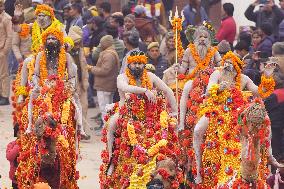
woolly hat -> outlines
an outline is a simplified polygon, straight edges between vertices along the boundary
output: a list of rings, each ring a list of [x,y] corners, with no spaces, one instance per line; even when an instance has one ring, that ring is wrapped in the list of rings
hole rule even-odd
[[[152,42],[148,45],[147,50],[149,50],[154,47],[158,47],[159,49],[159,43],[157,42]]]
[[[114,41],[113,37],[110,35],[106,35],[102,37],[100,41],[100,42],[102,49],[105,49],[113,45]]]
[[[225,54],[230,51],[231,51],[231,49],[230,44],[225,40],[223,40],[217,45],[219,53],[221,54]]]
[[[134,24],[135,20],[135,16],[133,14],[129,14],[125,16],[125,19],[131,20]]]
[[[78,26],[71,26],[69,31],[68,36],[69,37],[74,41],[74,43],[81,41],[83,33],[82,29]]]

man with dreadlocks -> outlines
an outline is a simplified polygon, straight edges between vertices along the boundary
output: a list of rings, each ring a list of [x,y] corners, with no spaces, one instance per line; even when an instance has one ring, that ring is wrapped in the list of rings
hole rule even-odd
[[[207,88],[207,93],[208,97],[198,112],[200,118],[194,129],[193,144],[197,166],[196,173],[197,173],[196,182],[206,188],[213,188],[216,186],[221,186],[234,178],[240,176],[240,156],[241,152],[240,133],[240,126],[238,119],[240,109],[246,105],[252,96],[260,96],[265,97],[267,94],[272,92],[274,87],[273,85],[274,81],[272,75],[276,65],[273,63],[267,65],[262,78],[262,83],[259,88],[254,84],[250,78],[241,73],[243,63],[235,54],[230,51],[223,57],[222,64],[223,66],[215,71],[211,74]],[[267,151],[266,158],[277,167],[281,166],[277,162],[271,154],[271,151]],[[270,149],[270,133],[263,133],[267,139],[267,142],[268,149]],[[262,168],[264,173],[266,170],[266,164]],[[248,90],[250,92],[243,92],[244,89]]]
[[[148,181],[150,181],[150,174],[155,168],[155,162],[156,156],[160,153],[175,156],[177,148],[177,137],[174,132],[176,128],[176,120],[171,116],[176,116],[178,111],[174,95],[171,89],[156,76],[145,69],[147,58],[143,52],[135,49],[126,60],[128,64],[125,73],[119,75],[117,79],[117,86],[120,96],[120,102],[114,108],[112,112],[106,118],[106,122],[103,139],[104,142],[107,143],[107,148],[102,152],[103,164],[101,167],[100,180],[101,188],[108,187],[111,182],[111,187],[117,188],[121,188],[134,186],[138,187],[145,188]],[[138,173],[140,171],[144,172],[144,176]],[[168,108],[167,104],[171,105]],[[171,112],[169,115],[167,112]]]

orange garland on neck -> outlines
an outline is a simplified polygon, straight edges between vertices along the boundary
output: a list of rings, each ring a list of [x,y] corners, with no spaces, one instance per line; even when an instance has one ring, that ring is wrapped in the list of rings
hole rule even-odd
[[[57,73],[60,79],[63,79],[66,68],[66,53],[64,48],[62,47],[60,50],[58,62],[59,66],[58,67]],[[46,54],[43,50],[42,56],[39,63],[40,65],[40,83],[43,84],[44,80],[46,80],[48,78],[48,74],[46,58]]]
[[[194,44],[189,44],[188,48],[189,48],[193,58],[197,66],[194,69],[188,76],[186,76],[187,79],[191,79],[195,77],[196,73],[200,70],[203,70],[207,68],[210,62],[212,57],[214,56],[217,51],[217,47],[211,47],[209,48],[205,58],[203,59],[201,59],[198,53]]]
[[[20,38],[23,39],[27,38],[30,34],[30,26],[28,24],[24,23],[20,25],[21,29],[21,31],[19,33]]]
[[[141,87],[147,88],[147,89],[151,90],[153,87],[151,83],[147,72],[145,68],[143,71],[143,73],[140,79],[141,81]],[[129,85],[137,86],[136,80],[132,74],[131,75],[130,70],[131,69],[127,68],[125,74],[126,72],[126,75],[129,81]]]

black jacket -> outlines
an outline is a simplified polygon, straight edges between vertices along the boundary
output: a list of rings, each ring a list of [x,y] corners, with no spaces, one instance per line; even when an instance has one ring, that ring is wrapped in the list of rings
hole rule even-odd
[[[161,80],[163,77],[163,72],[167,69],[169,64],[168,63],[167,59],[163,56],[161,54],[158,58],[158,60],[156,61],[152,60],[149,56],[148,63],[149,64],[151,64],[155,66],[155,75],[159,77]]]
[[[269,117],[271,121],[271,127],[274,128],[284,128],[284,88],[282,88],[274,91],[269,97],[265,99],[265,106],[268,113]]]

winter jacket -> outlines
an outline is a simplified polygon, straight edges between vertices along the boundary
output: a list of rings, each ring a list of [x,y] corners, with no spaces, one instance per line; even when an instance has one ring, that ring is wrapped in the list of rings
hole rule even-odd
[[[25,38],[21,38],[17,32],[13,32],[12,41],[12,49],[17,60],[22,59],[24,60],[26,58],[32,53],[31,49],[32,41],[31,35]]]
[[[168,61],[164,56],[160,55],[156,61],[152,59],[149,56],[148,59],[148,64],[151,64],[155,66],[155,75],[157,76],[161,79],[163,79],[163,73],[168,67]]]
[[[233,17],[228,17],[224,19],[223,18],[221,25],[221,26],[216,35],[216,39],[220,42],[223,40],[225,40],[229,42],[230,44],[234,44],[233,43],[235,39],[236,33],[236,25],[235,21]]]
[[[119,71],[120,66],[119,61],[119,57],[113,46],[111,46],[101,52],[97,63],[91,70],[91,71],[94,75],[94,87],[97,91],[114,92],[116,91],[117,87],[117,82],[116,82]]]
[[[5,55],[7,55],[9,50],[11,49],[12,39],[12,33],[13,35],[12,26],[11,18],[4,10],[0,15],[0,50],[0,54]]]
[[[204,7],[201,6],[199,12],[200,10],[200,23],[195,23],[196,18],[197,14],[196,13],[196,9],[192,8],[189,4],[187,5],[183,8],[184,13],[183,11],[183,13],[185,17],[185,19],[182,25],[183,25],[183,28],[185,28],[189,25],[197,25],[203,22],[204,21],[208,20],[208,16],[204,8]]]
[[[275,5],[272,8],[272,12],[263,11],[257,10],[259,11],[254,11],[255,7],[254,5],[250,5],[245,12],[245,15],[247,19],[256,23],[256,27],[258,28],[264,23],[268,23],[272,24],[273,31],[273,35],[277,38],[278,38],[279,29],[279,25],[284,18],[284,12],[282,12],[280,8]]]
[[[274,42],[274,37],[272,36],[268,36],[264,37],[264,38],[258,46],[256,50],[257,51],[259,51],[266,54],[268,57],[272,56],[272,46]]]

